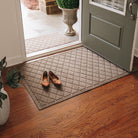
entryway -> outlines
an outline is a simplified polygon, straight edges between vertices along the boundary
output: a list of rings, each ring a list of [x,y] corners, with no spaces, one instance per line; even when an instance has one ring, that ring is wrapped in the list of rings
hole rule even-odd
[[[70,46],[72,44],[77,44],[79,40],[79,21],[73,26],[76,31],[76,35],[74,36],[68,36],[64,35],[65,31],[67,27],[63,22],[63,20],[62,13],[48,14],[37,9],[36,10],[27,8],[23,3],[22,0],[19,2],[21,3],[22,15],[23,24],[24,32],[25,45],[26,51],[26,55],[28,58],[44,54],[50,51],[52,51]],[[78,19],[79,17],[79,11],[78,13]]]
[[[81,35],[81,39],[83,44],[88,48],[96,52],[107,59],[118,65],[124,69],[128,71],[132,70],[133,59],[134,55],[134,46],[131,46],[134,44],[135,40],[134,41],[135,29],[136,19],[131,19],[132,15],[137,15],[137,0],[134,1],[132,0],[129,1],[125,0],[120,3],[116,1],[110,3],[109,0],[105,1],[107,5],[101,1],[99,2],[92,0],[83,1],[81,0],[81,2],[80,6],[82,11],[81,18],[81,29],[82,27]],[[56,40],[55,44],[58,41]],[[49,41],[53,41],[53,39]],[[120,7],[121,5],[121,8],[117,8]],[[43,52],[46,53],[47,51]],[[60,46],[62,46],[61,43]],[[38,47],[38,45],[35,46]]]

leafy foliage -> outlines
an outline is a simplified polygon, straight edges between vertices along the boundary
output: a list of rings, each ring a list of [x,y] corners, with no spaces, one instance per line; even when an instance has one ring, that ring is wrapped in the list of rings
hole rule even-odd
[[[0,104],[0,108],[2,108],[2,100],[5,100],[7,97],[7,95],[3,94],[0,90]],[[1,76],[0,77],[0,89],[1,90],[3,86]]]
[[[5,69],[7,64],[6,59],[6,57],[4,57],[0,62],[0,71],[4,70]]]
[[[19,71],[16,71],[18,70],[14,68],[14,69],[8,71],[6,77],[6,84],[7,84],[12,88],[16,88],[21,85],[23,84],[20,84],[20,82],[23,77]]]
[[[3,86],[1,78],[0,79],[0,90],[1,90]]]
[[[7,97],[7,95],[6,95],[1,92],[0,93],[0,108],[2,108],[2,100],[5,100]]]
[[[0,62],[0,108],[2,108],[2,100],[5,100],[7,97],[7,95],[3,94],[1,91],[1,90],[3,86],[2,77],[1,76],[1,72],[5,69],[7,64],[6,59],[6,57],[4,57]]]
[[[21,85],[20,82],[23,77],[19,71],[18,72],[15,68],[13,69],[8,71],[6,75],[6,85],[7,83],[10,87],[15,88],[16,88]],[[6,57],[4,57],[0,62],[0,108],[2,108],[2,100],[5,100],[7,97],[7,95],[3,94],[1,91],[1,90],[3,86],[2,77],[1,78],[1,73],[6,67],[7,66]]]
[[[79,6],[79,0],[56,0],[57,3],[59,7],[63,8],[72,9],[80,7]]]

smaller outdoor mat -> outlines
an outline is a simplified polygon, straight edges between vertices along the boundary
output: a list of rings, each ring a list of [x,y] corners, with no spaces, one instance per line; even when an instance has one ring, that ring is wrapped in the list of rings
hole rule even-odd
[[[65,100],[72,97],[87,91],[102,85],[111,81],[119,78],[128,74],[127,72],[121,69],[115,65],[94,53],[87,49],[83,47],[73,49],[65,52],[59,53],[53,55],[38,59],[37,60],[25,63],[21,66],[21,71],[22,73],[25,77],[24,82],[25,86],[39,109],[42,109]],[[61,87],[56,87],[51,81],[50,83],[50,87],[46,89],[44,89],[41,85],[41,75],[45,70],[48,71],[52,71],[61,79],[62,83]]]
[[[56,32],[58,33],[53,33],[38,37],[27,39],[25,41],[26,53],[28,54],[36,52],[47,49],[59,46],[65,44],[76,41],[80,40],[79,39],[78,33],[76,36],[67,36],[63,34],[65,33],[60,33]]]

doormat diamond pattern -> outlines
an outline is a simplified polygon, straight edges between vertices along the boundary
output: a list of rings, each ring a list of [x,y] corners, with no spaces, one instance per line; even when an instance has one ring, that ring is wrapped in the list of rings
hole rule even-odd
[[[23,64],[21,67],[22,74],[25,76],[24,82],[25,86],[39,109],[42,109],[63,101],[75,96],[92,89],[97,87],[114,80],[124,76],[128,74],[127,72],[121,69],[98,55],[83,47],[79,47],[81,48],[78,48],[67,51],[42,58],[29,62]],[[51,82],[49,88],[45,89],[41,86],[41,75],[45,70],[48,71],[52,71],[56,74],[58,75],[62,82],[62,83],[61,87],[57,87]]]
[[[28,54],[36,52],[47,49],[59,46],[65,44],[70,43],[76,41],[80,40],[79,39],[78,33],[76,36],[66,36],[62,33],[50,33],[52,34],[48,34],[43,36],[27,39],[25,41],[26,53]]]

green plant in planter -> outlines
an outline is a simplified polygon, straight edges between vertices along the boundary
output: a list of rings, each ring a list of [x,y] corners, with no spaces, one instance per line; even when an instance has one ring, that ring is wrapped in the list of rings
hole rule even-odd
[[[15,68],[13,69],[8,70],[7,74],[6,75],[6,84],[7,84],[12,88],[16,88],[21,85],[20,82],[23,77],[19,71],[18,72]],[[6,95],[1,92],[1,90],[3,87],[2,75],[2,71],[6,68],[7,62],[6,61],[6,57],[4,57],[0,62],[0,108],[2,108],[2,100],[5,100],[7,97],[7,95]]]
[[[80,7],[79,6],[79,0],[56,0],[57,3],[60,8],[72,9]]]
[[[67,26],[68,27],[65,33],[65,35],[69,36],[73,36],[76,35],[76,31],[74,30],[72,26],[77,22],[77,11],[79,7],[79,0],[56,0],[56,1],[58,5],[62,10],[63,14],[63,21]]]

